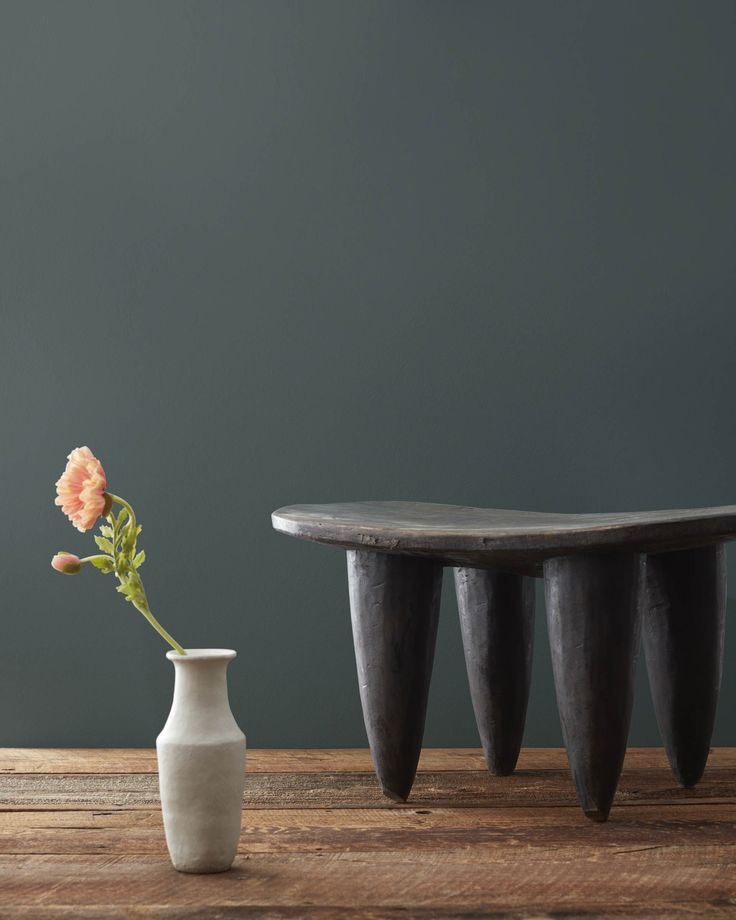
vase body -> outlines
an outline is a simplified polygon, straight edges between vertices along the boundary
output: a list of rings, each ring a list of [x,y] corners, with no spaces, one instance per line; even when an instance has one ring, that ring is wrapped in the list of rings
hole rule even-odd
[[[231,865],[237,850],[240,832],[245,769],[245,738],[230,710],[227,688],[227,666],[237,653],[224,649],[189,649],[185,657],[173,651],[166,653],[175,666],[175,682],[173,704],[167,721],[156,741],[162,811],[167,844],[173,866],[180,872],[205,873],[226,871]]]

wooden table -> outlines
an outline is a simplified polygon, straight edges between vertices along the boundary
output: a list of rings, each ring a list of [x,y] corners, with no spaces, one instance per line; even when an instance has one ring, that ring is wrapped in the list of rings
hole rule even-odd
[[[235,918],[438,918],[606,916],[659,918],[736,916],[736,748],[713,750],[703,780],[695,790],[676,787],[661,749],[629,749],[611,820],[606,825],[587,822],[578,809],[563,750],[523,749],[515,775],[497,778],[488,773],[481,750],[424,750],[410,800],[404,804],[390,803],[377,789],[366,750],[249,751],[242,839],[233,870],[216,876],[179,875],[168,862],[158,801],[155,753],[149,750],[1,750],[0,759],[0,917],[5,918]]]
[[[681,786],[694,786],[701,778],[709,752],[721,679],[726,605],[725,543],[736,538],[736,505],[684,510],[593,514],[555,514],[400,501],[287,506],[272,513],[273,528],[290,536],[345,548],[355,653],[365,726],[379,782],[386,796],[401,802],[410,794],[421,747],[436,638],[444,566],[453,568],[470,693],[488,769],[503,776],[514,771],[523,736],[531,677],[536,577],[543,578],[551,656],[562,731],[581,807],[590,820],[604,822],[608,817],[624,760],[633,701],[635,665],[642,635],[655,710],[673,773]]]

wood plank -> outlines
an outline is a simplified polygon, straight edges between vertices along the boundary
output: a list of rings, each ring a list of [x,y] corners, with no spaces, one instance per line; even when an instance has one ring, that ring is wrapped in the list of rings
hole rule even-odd
[[[610,905],[592,912],[581,910],[549,913],[545,911],[517,909],[510,913],[490,909],[443,906],[440,912],[437,907],[405,906],[389,911],[381,907],[356,907],[345,905],[335,908],[302,905],[294,907],[231,905],[181,907],[169,907],[162,905],[140,905],[134,908],[104,905],[67,907],[56,904],[50,908],[39,906],[17,906],[5,912],[0,906],[0,917],[37,920],[128,920],[132,918],[156,918],[160,920],[237,920],[253,918],[260,920],[382,920],[399,916],[404,920],[503,920],[547,920],[552,917],[573,917],[577,920],[627,920],[632,917],[641,920],[669,920],[680,917],[695,918],[705,917],[709,920],[734,917],[734,908],[727,903],[698,901],[670,902],[663,898],[655,907]]]
[[[530,850],[520,847],[499,848],[490,860],[487,853],[471,847],[451,851],[419,852],[403,849],[370,853],[258,854],[237,857],[232,871],[216,876],[188,876],[175,873],[164,858],[132,856],[0,856],[0,885],[5,902],[44,907],[63,906],[189,907],[200,906],[301,907],[305,906],[401,909],[403,905],[431,907],[441,916],[445,909],[473,911],[548,911],[552,903],[556,911],[599,913],[613,907],[661,909],[664,904],[699,901],[722,906],[736,906],[736,854],[733,846],[638,848],[605,858],[593,858],[586,847],[574,856],[567,850]]]
[[[157,772],[155,749],[131,749],[109,748],[96,749],[36,748],[2,748],[0,752],[0,774],[24,773],[45,774],[70,773],[144,773]]]
[[[39,749],[0,749],[0,773],[151,773],[157,770],[155,749],[83,749],[43,748]],[[324,749],[302,750],[280,749],[252,749],[247,752],[247,771],[256,773],[269,772],[317,772],[321,770],[370,772],[373,768],[369,750],[362,749]],[[419,769],[439,771],[443,770],[484,769],[484,761],[481,749],[429,749],[422,752]],[[530,768],[541,767],[549,762],[550,749],[529,749],[526,756]],[[564,750],[552,753],[552,760],[562,758],[559,765],[564,765]],[[733,760],[736,764],[736,748]]]
[[[155,749],[95,748],[91,749],[43,748],[0,748],[0,773],[42,773],[46,774],[99,773],[155,773],[157,769]],[[319,772],[324,769],[330,772],[372,772],[370,752],[366,749],[252,749],[247,752],[247,773]],[[481,771],[486,769],[481,748],[433,748],[422,750],[418,770],[434,772],[465,770]],[[564,748],[523,748],[518,765],[520,770],[568,769]],[[668,769],[664,748],[630,748],[627,752],[624,768]],[[710,768],[736,769],[736,747],[718,747],[711,750],[708,763]]]
[[[56,752],[49,757],[57,772],[37,773],[47,752],[20,752],[1,761],[16,768],[0,778],[0,793],[8,803],[0,816],[0,918],[194,918],[388,918],[537,918],[559,916],[628,918],[721,917],[736,915],[736,750],[715,749],[702,784],[695,791],[676,788],[661,750],[630,750],[611,822],[593,826],[579,813],[563,751],[523,751],[520,773],[498,779],[484,771],[481,751],[427,751],[417,783],[417,798],[400,808],[380,796],[366,751],[253,752],[247,776],[243,830],[234,869],[219,876],[182,876],[171,868],[166,851],[156,793],[154,752],[128,752],[127,761],[147,769],[128,775],[105,767],[120,763],[116,752]],[[283,768],[267,773],[268,762]],[[254,758],[264,770],[252,771]]]
[[[736,846],[736,805],[668,806],[664,816],[658,806],[630,806],[602,834],[583,821],[575,808],[434,809],[430,810],[386,809],[293,809],[245,811],[239,853],[377,852],[401,849],[444,852],[471,848],[492,858],[497,848],[553,849],[559,854],[566,849],[574,856],[583,848],[613,855],[643,846],[647,848],[721,846]],[[119,855],[167,854],[160,811],[123,810],[115,812],[18,812],[4,818],[0,842],[0,854]]]
[[[409,803],[390,803],[381,793],[372,773],[246,773],[244,804],[246,808],[268,807],[407,807],[446,806],[487,807],[573,805],[577,799],[567,770],[519,771],[509,777],[495,777],[484,771],[428,772],[418,774]],[[129,807],[147,808],[158,805],[158,777],[154,774],[12,774],[0,778],[0,808],[81,807],[102,808]],[[661,802],[686,803],[707,801],[736,802],[736,775],[732,769],[709,768],[699,785],[693,789],[683,789],[676,786],[670,774],[661,770],[631,769],[624,773],[615,800],[616,806],[632,803]]]
[[[397,808],[389,805],[382,809],[366,807],[346,808],[263,808],[245,809],[243,821],[244,833],[260,828],[291,829],[343,827],[358,829],[402,829],[458,827],[472,828],[517,826],[575,828],[587,834],[586,839],[592,842],[613,839],[619,827],[604,836],[583,822],[573,806],[541,806],[532,810],[526,806],[490,807],[467,807]],[[162,827],[161,809],[61,809],[45,809],[14,810],[2,813],[0,820],[4,834],[26,829],[57,829],[112,828],[118,830],[145,827]],[[622,827],[641,820],[654,832],[671,822],[691,824],[716,821],[729,822],[736,820],[736,802],[705,802],[693,803],[668,803],[663,812],[660,803],[651,804],[631,803],[621,815]]]

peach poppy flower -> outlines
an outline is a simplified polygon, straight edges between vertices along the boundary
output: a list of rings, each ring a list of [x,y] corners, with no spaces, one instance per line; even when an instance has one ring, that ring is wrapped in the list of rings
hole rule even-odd
[[[81,561],[79,557],[73,554],[67,553],[58,553],[52,558],[51,565],[56,571],[67,574],[77,574],[81,568]]]
[[[96,521],[105,511],[108,500],[105,494],[106,484],[106,475],[100,462],[92,453],[87,446],[74,449],[68,456],[68,462],[64,472],[56,484],[57,497],[55,502],[69,518],[73,525],[81,532],[92,528]]]

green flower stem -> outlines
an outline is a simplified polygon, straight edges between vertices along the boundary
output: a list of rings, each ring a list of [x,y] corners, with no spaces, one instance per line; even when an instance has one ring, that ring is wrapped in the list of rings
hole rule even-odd
[[[178,654],[186,656],[187,652],[161,625],[152,614],[147,604],[132,602],[138,611],[139,610],[153,627],[161,636]]]
[[[116,502],[126,509],[129,515],[130,523],[134,529],[136,526],[136,518],[133,510],[129,503],[120,497],[108,492],[106,494],[115,502]]]
[[[142,614],[165,641],[180,655],[186,656],[187,652],[163,627],[154,616],[150,610],[141,579],[137,572],[128,576],[128,584],[133,574],[140,590],[137,598],[129,598],[137,610]],[[131,533],[135,535],[137,524],[135,514],[130,504],[119,496],[106,492],[112,501],[117,503],[127,510],[129,519],[124,526],[131,528]],[[113,545],[116,576],[121,584],[125,584],[123,576],[130,563],[127,559],[123,558],[123,574],[121,574],[116,544],[117,528],[113,521],[115,533],[113,537]]]

